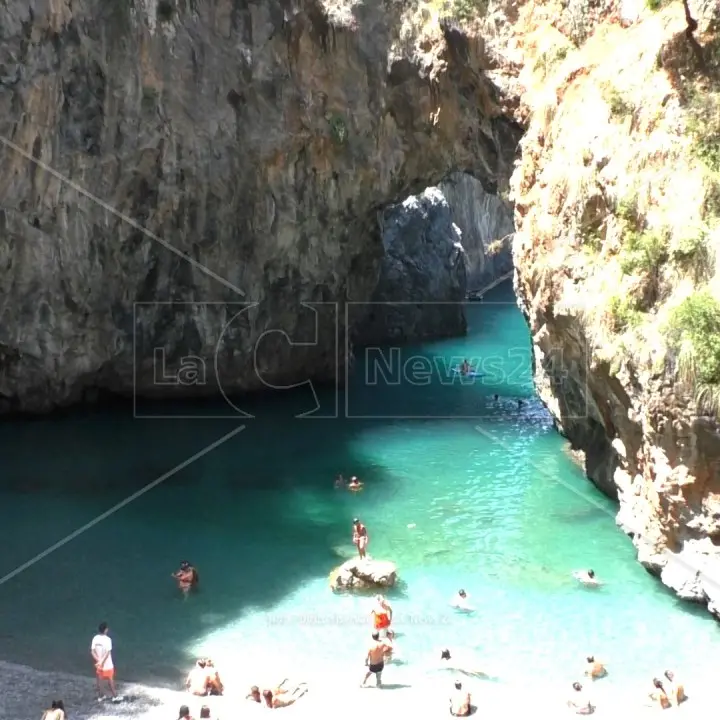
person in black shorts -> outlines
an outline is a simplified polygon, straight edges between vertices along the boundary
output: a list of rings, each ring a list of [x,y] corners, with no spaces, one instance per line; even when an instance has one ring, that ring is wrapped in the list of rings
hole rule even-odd
[[[392,651],[392,646],[385,641],[380,639],[380,633],[376,631],[372,633],[372,642],[369,648],[365,661],[367,667],[367,671],[361,687],[365,687],[368,680],[373,673],[376,677],[376,686],[381,688],[382,682],[382,674],[384,667],[384,659],[387,654]]]

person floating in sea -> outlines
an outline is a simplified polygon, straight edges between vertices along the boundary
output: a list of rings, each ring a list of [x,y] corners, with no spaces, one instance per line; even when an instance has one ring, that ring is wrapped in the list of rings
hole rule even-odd
[[[657,677],[653,679],[654,690],[648,695],[653,705],[657,705],[662,709],[667,709],[671,707],[671,703],[663,684]]]
[[[471,372],[471,367],[467,359],[465,359],[461,365],[460,367],[460,371],[461,375],[467,375]]]
[[[455,656],[450,653],[449,649],[445,649],[441,651],[441,665],[443,669],[448,669],[471,677],[480,678],[485,678],[489,679],[494,676],[476,668],[474,659],[464,657],[459,661]]]
[[[365,687],[368,680],[373,673],[376,678],[376,685],[378,688],[382,687],[382,673],[384,669],[384,665],[385,657],[392,652],[393,648],[387,641],[380,638],[380,633],[376,631],[372,633],[372,641],[366,656],[365,663],[367,667],[367,671],[361,687]]]
[[[113,702],[119,702],[123,699],[117,695],[114,680],[114,666],[112,656],[113,643],[109,635],[109,628],[107,622],[101,622],[98,628],[98,633],[93,637],[90,648],[92,657],[95,665],[96,681],[99,701],[103,701],[105,698],[102,685],[103,681],[108,684],[111,694]]]
[[[363,482],[359,481],[357,477],[353,476],[347,486],[347,489],[352,492],[358,492],[363,489]]]
[[[587,586],[595,587],[601,584],[599,580],[596,577],[594,570],[590,569],[585,571],[576,571],[572,573],[572,576],[581,583]]]
[[[464,589],[460,589],[455,597],[451,601],[450,605],[456,609],[466,612],[473,612],[474,608],[470,605],[469,601],[469,597]]]
[[[595,708],[583,690],[583,686],[578,682],[574,682],[572,686],[574,693],[570,699],[567,702],[568,707],[577,714],[586,715],[592,714],[595,710]]]
[[[584,673],[586,676],[594,680],[602,678],[607,675],[607,670],[604,664],[596,659],[593,655],[586,658],[587,662],[587,667]]]
[[[685,693],[683,684],[677,681],[673,672],[667,669],[664,674],[669,684],[668,690],[668,694],[674,706],[677,706],[687,699]]]
[[[373,618],[373,628],[382,637],[392,641],[394,637],[394,633],[390,628],[392,622],[393,612],[392,607],[382,595],[377,595],[375,599],[375,605],[371,611]]]
[[[353,521],[353,534],[352,538],[353,544],[357,547],[360,559],[365,559],[367,546],[369,542],[369,536],[366,528],[357,517]]]
[[[499,400],[499,396],[498,394],[494,394],[493,396],[493,400],[496,404]]]
[[[183,561],[180,565],[179,570],[171,575],[177,582],[178,587],[185,597],[187,597],[191,590],[197,589],[199,582],[199,576],[197,570],[187,561]]]
[[[471,697],[470,693],[463,689],[461,681],[454,681],[455,692],[450,696],[450,714],[457,717],[465,717],[471,715]]]
[[[308,688],[306,683],[299,683],[291,689],[286,685],[289,679],[285,679],[277,687],[274,692],[268,689],[263,691],[262,695],[268,708],[274,709],[291,705],[294,703],[307,692]]]

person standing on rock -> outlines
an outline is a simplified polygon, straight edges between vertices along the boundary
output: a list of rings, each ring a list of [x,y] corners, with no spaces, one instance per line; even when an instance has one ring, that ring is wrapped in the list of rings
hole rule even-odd
[[[353,543],[357,546],[359,557],[361,560],[366,558],[366,549],[369,542],[369,536],[366,528],[357,517],[353,521]]]

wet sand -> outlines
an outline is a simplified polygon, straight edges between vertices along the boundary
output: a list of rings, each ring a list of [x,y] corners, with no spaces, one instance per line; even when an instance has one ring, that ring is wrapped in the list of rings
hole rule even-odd
[[[268,709],[243,699],[252,682],[262,687],[271,687],[283,679],[280,674],[273,677],[237,678],[226,697],[217,698],[194,698],[186,693],[134,684],[119,684],[118,690],[129,699],[118,704],[97,701],[93,678],[36,671],[27,667],[0,662],[0,717],[15,720],[38,720],[53,699],[63,699],[70,720],[109,720],[116,717],[131,720],[174,720],[182,703],[189,705],[193,718],[198,719],[201,705],[209,705],[212,719],[229,720],[250,714],[265,713]],[[357,720],[375,717],[449,717],[448,700],[456,673],[438,671],[430,680],[425,676],[413,679],[410,671],[400,666],[389,665],[385,673],[386,687],[381,690],[371,687],[361,689],[362,667],[357,678],[337,678],[325,675],[306,679],[311,690],[294,705],[276,710],[299,719],[315,720],[322,713],[340,714],[346,719]],[[479,706],[475,716],[497,720],[531,716],[545,718],[574,717],[565,705],[568,695],[565,688],[552,687],[540,692],[540,687],[525,691],[505,684],[461,677],[463,684],[473,695],[473,702]],[[589,686],[590,694],[597,706],[596,717],[630,720],[656,716],[660,709],[644,707],[642,694],[627,700],[613,696],[611,684],[607,678]],[[713,712],[711,684],[706,684],[707,693],[694,686],[687,688],[691,699],[675,711],[687,718],[709,718]]]

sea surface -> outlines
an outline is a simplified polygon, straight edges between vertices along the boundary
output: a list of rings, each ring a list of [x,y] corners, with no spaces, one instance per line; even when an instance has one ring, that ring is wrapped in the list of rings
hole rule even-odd
[[[389,596],[395,607],[398,652],[384,679],[412,684],[438,671],[441,648],[497,677],[499,683],[563,683],[578,679],[588,653],[607,661],[613,683],[625,689],[641,687],[668,666],[690,679],[720,648],[718,625],[701,609],[678,601],[636,563],[631,543],[614,524],[614,505],[582,477],[532,388],[528,331],[507,285],[469,307],[468,337],[406,349],[362,352],[344,390],[302,388],[243,401],[250,418],[239,417],[219,402],[182,406],[122,405],[29,421],[14,420],[0,425],[0,659],[43,669],[89,674],[89,642],[100,620],[110,623],[119,678],[177,688],[195,657],[210,654],[228,673],[246,676],[259,667],[361,678],[369,630],[369,598],[333,595],[328,588],[329,572],[352,554],[351,520],[359,516],[369,528],[371,556],[396,562],[401,582]],[[169,576],[183,558],[194,562],[201,576],[201,591],[183,602]],[[488,374],[461,382],[448,370],[465,356]],[[596,590],[579,587],[570,576],[578,568],[593,568],[605,584]],[[361,477],[365,489],[356,495],[333,487],[336,473]],[[470,594],[475,613],[453,612],[448,601],[461,586]],[[243,424],[245,428],[177,472],[172,470]],[[137,491],[136,499],[116,507]]]

